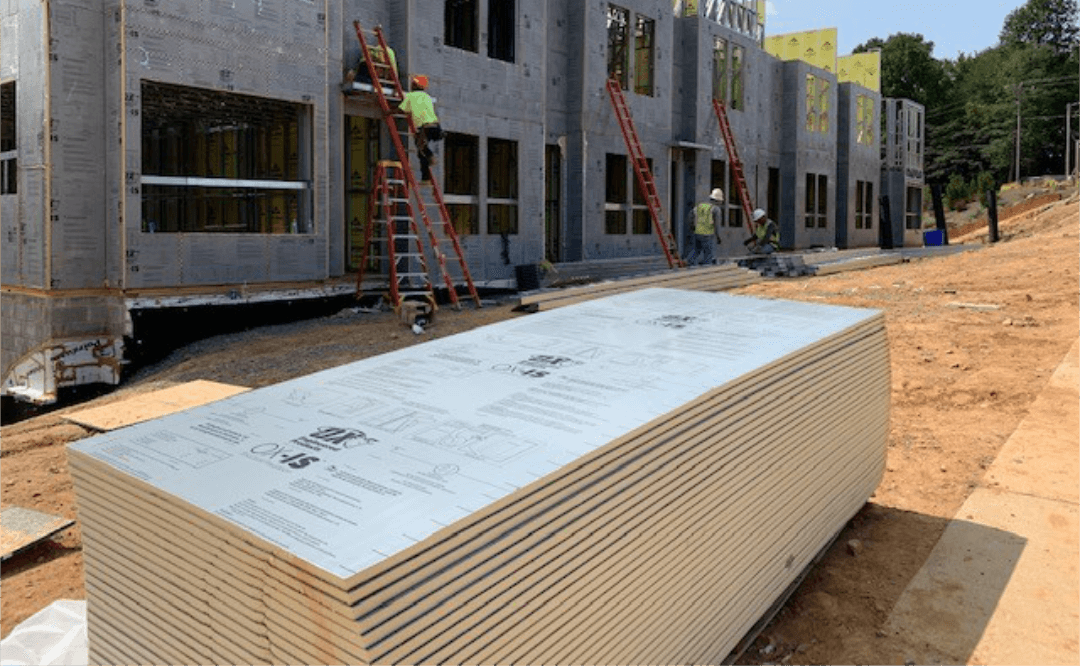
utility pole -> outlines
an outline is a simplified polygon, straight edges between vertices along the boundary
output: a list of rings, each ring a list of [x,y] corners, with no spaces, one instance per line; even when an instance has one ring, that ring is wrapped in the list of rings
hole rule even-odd
[[[1080,107],[1080,102],[1072,102],[1067,104],[1066,111],[1066,125],[1065,148],[1065,176],[1067,180],[1070,177],[1072,172],[1070,164],[1073,146],[1071,130],[1071,120],[1073,107]]]
[[[1022,83],[1018,83],[1016,87],[1017,123],[1015,145],[1015,171],[1016,183],[1020,184],[1021,180],[1020,175],[1021,135],[1021,108],[1020,103],[1021,101]]]

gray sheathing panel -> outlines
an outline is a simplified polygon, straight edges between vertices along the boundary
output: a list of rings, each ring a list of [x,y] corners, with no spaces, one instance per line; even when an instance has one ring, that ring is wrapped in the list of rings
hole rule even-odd
[[[52,167],[51,223],[52,289],[99,288],[105,283],[106,222],[105,215],[105,134],[101,122],[104,112],[104,16],[101,3],[88,0],[53,0],[50,4],[51,47],[50,132]]]
[[[837,214],[837,231],[836,244],[840,247],[864,247],[876,245],[879,239],[878,219],[879,209],[878,198],[882,192],[880,177],[880,94],[855,83],[840,83],[839,88],[838,115],[837,190],[836,194]],[[873,196],[871,202],[871,219],[874,225],[868,229],[855,229],[856,185],[858,181],[873,183]],[[868,97],[872,101],[871,108],[875,116],[870,124],[875,134],[870,144],[858,143],[857,100],[860,95]]]
[[[20,0],[0,0],[0,56],[0,81],[8,81],[17,77],[19,69]],[[23,23],[24,29],[33,25],[31,24]]]
[[[120,173],[113,173],[110,188],[123,188],[116,204],[123,211],[126,266],[123,271],[127,287],[159,287],[234,283],[234,276],[246,276],[240,281],[263,282],[317,280],[329,277],[328,257],[343,255],[344,234],[341,230],[340,203],[330,206],[329,145],[340,145],[340,106],[331,122],[328,114],[329,96],[341,97],[336,84],[340,75],[340,37],[330,37],[327,1],[264,0],[260,2],[227,2],[181,3],[131,0],[123,3],[123,89],[108,102],[123,107],[112,113],[123,118],[123,184]],[[303,133],[312,138],[308,151],[311,167],[313,233],[296,236],[277,234],[255,239],[244,234],[150,234],[141,232],[141,207],[137,184],[141,168],[139,106],[143,79],[265,97],[303,104],[310,108],[310,124]],[[265,255],[256,259],[251,248],[261,246]],[[329,220],[333,210],[338,210],[337,221]],[[340,159],[340,149],[335,148],[335,159]],[[331,228],[336,238],[330,247]],[[330,54],[331,43],[338,49]]]
[[[46,4],[33,0],[7,1],[4,6],[2,41],[0,45],[3,80],[15,80],[16,94],[16,143],[18,166],[17,194],[2,196],[2,243],[0,279],[4,285],[43,288],[48,286],[48,263],[46,258],[48,205],[46,143],[48,135],[46,128],[47,93],[45,88],[47,53]]]
[[[421,3],[406,3],[413,9],[407,16],[408,52],[407,74],[420,73],[429,76],[429,91],[437,100],[437,110],[443,130],[479,136],[479,210],[480,234],[464,239],[467,256],[476,256],[479,245],[480,262],[470,262],[470,271],[480,280],[512,278],[515,264],[540,262],[543,258],[543,184],[545,93],[543,64],[547,43],[543,2],[518,3],[518,19],[516,24],[514,63],[487,56],[487,21],[488,3],[480,3],[478,53],[443,44],[444,16],[442,11],[420,10]],[[518,143],[518,233],[504,237],[487,233],[487,142],[489,138],[509,139]]]
[[[576,49],[580,48],[575,38],[579,33],[575,33],[570,26],[572,19],[567,8],[567,0],[553,0],[545,5],[544,9],[547,14],[544,24],[546,31],[546,51],[544,56],[545,120],[549,143],[554,143],[558,138],[566,135],[571,126],[571,103],[575,82],[580,82],[580,67]]]
[[[834,75],[800,61],[790,61],[783,64],[784,98],[783,135],[783,156],[781,166],[781,177],[784,182],[781,199],[781,241],[784,247],[805,248],[816,246],[832,246],[835,241],[836,208],[837,94],[837,79]],[[806,78],[808,74],[829,81],[828,103],[829,119],[827,132],[807,130]],[[809,229],[805,227],[804,205],[806,198],[806,177],[807,173],[827,176],[827,227]]]
[[[687,71],[681,78],[685,81],[678,104],[674,105],[676,121],[682,129],[678,136],[680,140],[713,148],[697,151],[693,178],[678,195],[674,207],[681,213],[679,229],[684,238],[691,233],[687,209],[707,195],[711,188],[711,160],[720,160],[731,164],[712,103],[713,61],[714,44],[719,37],[728,43],[730,64],[730,48],[737,46],[743,48],[743,105],[739,109],[728,108],[728,117],[742,164],[751,201],[754,207],[764,207],[767,195],[769,167],[779,167],[780,149],[782,83],[779,61],[762,50],[752,39],[712,21],[694,17],[676,19],[680,60]],[[745,252],[742,243],[747,234],[744,226],[720,228],[721,243],[717,248],[718,255],[737,255]],[[736,202],[732,192],[728,192],[728,218]]]
[[[122,286],[128,266],[125,259],[124,203],[125,189],[135,184],[136,174],[125,175],[124,164],[126,155],[122,131],[125,112],[130,112],[129,107],[121,103],[124,93],[123,59],[121,51],[123,28],[121,7],[124,0],[105,0],[102,4],[105,17],[103,50],[106,54],[104,65],[103,105],[104,163],[106,176],[103,191],[106,221],[105,230],[106,244],[105,261],[106,283],[111,286]]]
[[[587,10],[584,24],[585,68],[582,122],[584,137],[584,224],[582,241],[584,260],[659,255],[663,252],[654,233],[631,234],[632,219],[627,218],[627,234],[606,234],[604,228],[606,153],[629,155],[607,90],[606,21],[606,2],[589,3],[595,9]],[[664,212],[664,225],[668,224],[671,147],[674,142],[671,95],[675,89],[673,47],[675,21],[669,3],[653,1],[618,3],[631,11],[631,22],[639,13],[655,21],[654,96],[648,96],[624,91],[644,155],[652,160],[653,175]],[[630,164],[628,178],[634,178]]]
[[[351,28],[351,20],[344,19],[340,2],[327,2],[326,31],[327,46],[325,75],[327,79],[325,99],[325,122],[323,126],[324,162],[326,166],[325,188],[326,194],[322,210],[322,217],[326,231],[325,271],[328,276],[344,275],[346,268],[346,240],[343,184],[344,180],[344,98],[337,90],[345,67],[340,59],[345,42],[345,35],[335,27],[347,25]],[[356,43],[355,30],[351,42]]]

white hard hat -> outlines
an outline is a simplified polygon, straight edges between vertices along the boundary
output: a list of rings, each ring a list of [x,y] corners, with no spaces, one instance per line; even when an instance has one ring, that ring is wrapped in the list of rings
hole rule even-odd
[[[761,209],[755,209],[752,214],[752,220],[757,221],[765,217],[767,213]]]
[[[710,194],[710,198],[715,201],[722,202],[724,201],[724,194],[721,188],[714,188]]]

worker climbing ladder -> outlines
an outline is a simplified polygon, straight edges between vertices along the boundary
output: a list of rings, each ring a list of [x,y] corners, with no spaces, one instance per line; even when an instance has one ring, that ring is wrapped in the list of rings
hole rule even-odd
[[[620,127],[629,152],[640,190],[644,196],[654,228],[670,267],[685,267],[685,263],[678,254],[677,243],[663,223],[662,218],[662,207],[653,176],[643,151],[624,95],[617,79],[610,77],[607,86]]]
[[[434,178],[420,186],[411,167],[407,144],[398,125],[398,120],[403,120],[406,133],[415,137],[417,130],[410,115],[391,108],[390,101],[399,102],[405,96],[396,68],[391,65],[388,55],[390,51],[380,25],[368,33],[364,30],[359,21],[353,21],[361,52],[371,77],[373,90],[383,114],[398,160],[381,163],[377,168],[376,189],[381,175],[385,182],[382,192],[385,200],[379,212],[384,215],[386,259],[389,268],[390,302],[396,310],[407,295],[423,291],[426,299],[435,305],[434,285],[423,246],[425,241],[436,264],[452,305],[460,307],[455,282],[449,271],[444,247],[449,245],[454,253],[461,273],[458,283],[464,285],[477,306],[481,307],[481,302],[437,182]],[[362,283],[371,248],[382,244],[378,238],[365,242],[357,286],[357,294],[362,294]],[[415,242],[415,248],[398,257],[409,259],[395,277],[396,263],[393,258],[395,243],[407,245]],[[426,288],[417,289],[416,268],[421,268],[425,276]],[[377,225],[371,216],[365,236],[369,237]],[[378,46],[378,58],[373,57],[369,44]],[[399,283],[405,275],[410,281]]]
[[[746,226],[751,235],[754,235],[751,203],[748,188],[745,180],[743,168],[729,123],[725,104],[722,100],[713,98],[713,105],[727,152],[736,189],[744,216]]]

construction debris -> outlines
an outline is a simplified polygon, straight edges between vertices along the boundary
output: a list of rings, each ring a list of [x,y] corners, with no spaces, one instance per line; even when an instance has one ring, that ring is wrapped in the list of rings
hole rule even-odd
[[[719,663],[868,499],[882,478],[889,427],[890,372],[884,315],[876,311],[667,289],[646,289],[511,320],[332,369],[73,444],[67,452],[79,502],[86,581],[91,663]]]
[[[754,255],[737,261],[738,265],[758,272],[764,277],[801,277],[815,274],[815,267],[806,265],[802,255],[787,255],[769,254],[767,255]]]
[[[6,560],[18,553],[44,540],[73,525],[75,521],[24,508],[11,506],[4,508],[0,513],[0,561]]]

